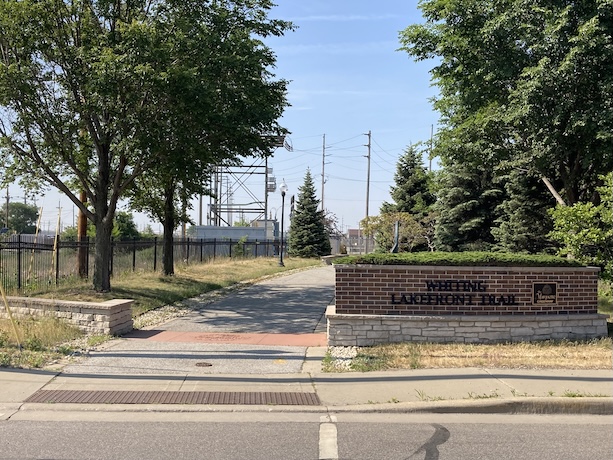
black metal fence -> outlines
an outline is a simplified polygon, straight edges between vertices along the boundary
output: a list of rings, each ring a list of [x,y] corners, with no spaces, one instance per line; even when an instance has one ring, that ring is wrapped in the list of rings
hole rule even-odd
[[[51,287],[65,280],[80,278],[78,258],[79,250],[83,250],[85,277],[92,273],[95,247],[93,240],[88,239],[82,242],[63,240],[59,237],[44,237],[37,241],[30,235],[13,235],[0,241],[0,281],[8,294],[19,294],[29,290],[44,290],[46,286]],[[275,241],[256,241],[221,239],[187,239],[174,239],[173,253],[175,264],[205,263],[216,258],[248,258],[277,256],[279,243]],[[113,241],[111,247],[111,274],[115,276],[128,272],[154,272],[162,270],[163,239],[156,238],[147,240]]]

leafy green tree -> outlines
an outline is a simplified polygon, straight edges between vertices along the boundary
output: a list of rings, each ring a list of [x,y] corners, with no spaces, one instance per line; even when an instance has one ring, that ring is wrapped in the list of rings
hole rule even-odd
[[[114,233],[114,237],[121,241],[125,241],[140,238],[141,236],[134,221],[133,216],[130,212],[121,211],[116,213],[115,218]]]
[[[0,159],[5,183],[21,176],[24,185],[32,188],[51,186],[67,195],[96,227],[93,285],[97,291],[110,291],[110,246],[117,203],[145,172],[160,184],[162,193],[148,192],[166,204],[178,195],[184,204],[193,190],[191,180],[201,164],[193,162],[191,171],[182,163],[173,171],[171,158],[191,160],[195,142],[201,142],[207,155],[226,143],[215,136],[218,129],[226,133],[234,127],[231,120],[252,114],[239,112],[245,105],[232,103],[245,95],[238,87],[227,94],[208,79],[204,67],[215,68],[233,84],[241,81],[231,73],[241,66],[227,66],[236,59],[252,70],[246,51],[248,40],[238,41],[233,37],[249,35],[259,45],[257,49],[270,58],[273,54],[256,37],[280,32],[288,26],[283,21],[267,23],[264,12],[272,6],[268,0],[246,0],[207,2],[192,0],[147,2],[142,0],[95,0],[68,2],[55,0],[24,1],[4,0],[0,9],[0,106],[4,116],[0,127]],[[228,47],[209,48],[216,60],[201,61],[203,43],[199,38],[209,31],[221,32],[218,45],[238,45],[228,53]],[[203,121],[207,128],[196,125],[197,116],[205,112],[220,115],[218,123],[210,125],[210,116]],[[177,110],[195,107],[199,110],[181,125]],[[261,135],[260,125],[239,124],[237,136],[254,131]],[[187,130],[195,127],[194,140],[187,149],[183,144]],[[277,100],[263,96],[257,109],[266,110]],[[83,189],[91,208],[80,202],[78,194]],[[210,101],[211,91],[219,91],[218,100]],[[164,222],[166,232],[175,222]],[[236,24],[231,21],[237,17],[244,19]],[[165,174],[182,179],[171,181]],[[178,182],[184,186],[175,194]],[[180,177],[187,171],[193,173],[188,177]],[[282,93],[285,85],[276,82]],[[183,131],[175,132],[178,126],[184,126]]]
[[[592,201],[596,198],[597,176],[613,169],[613,151],[610,147],[613,135],[613,23],[613,3],[609,1],[509,0],[494,2],[487,0],[422,0],[419,5],[427,22],[409,27],[401,33],[402,48],[417,60],[437,58],[438,63],[431,72],[440,94],[433,104],[441,114],[442,128],[437,136],[435,151],[450,163],[470,164],[483,170],[497,164],[496,174],[519,168],[524,169],[556,186],[563,201],[570,205],[582,201]]]
[[[288,241],[288,251],[292,256],[311,258],[331,254],[331,246],[328,234],[325,227],[324,214],[323,210],[318,210],[319,202],[316,197],[315,188],[312,176],[309,169],[307,170],[303,185],[299,188],[297,201],[291,222]]]
[[[582,203],[577,203],[572,206],[557,205],[551,212],[554,223],[554,229],[549,236],[562,243],[561,253],[577,259],[587,264],[599,266],[603,269],[601,275],[604,279],[613,280],[613,173],[609,173],[606,177],[601,175],[604,184],[596,189],[599,196],[599,204],[595,206],[592,202]]]
[[[242,227],[248,227],[252,224],[251,223],[248,219],[246,219],[244,215],[241,215],[240,219],[239,219],[233,223],[233,226]]]
[[[273,136],[287,132],[277,123],[286,105],[286,81],[274,79],[270,69],[274,67],[275,57],[271,50],[262,43],[262,38],[281,35],[292,28],[289,22],[269,19],[266,14],[272,5],[268,0],[221,2],[181,1],[166,1],[165,15],[156,18],[156,28],[168,37],[148,63],[153,69],[167,70],[159,84],[159,109],[151,114],[142,149],[155,151],[159,160],[147,173],[136,180],[130,193],[132,206],[163,223],[164,233],[163,268],[165,274],[174,274],[173,231],[182,223],[191,223],[187,212],[191,196],[210,194],[208,179],[215,166],[237,164],[239,154],[243,157],[264,157],[272,152]],[[163,92],[168,80],[172,84],[173,92]]]
[[[38,217],[38,207],[19,202],[10,202],[8,205],[8,227],[9,231],[20,234],[33,234],[36,232],[36,228]],[[0,216],[7,216],[6,207],[6,202],[0,209]]]
[[[123,241],[135,239],[144,238],[145,236],[141,234],[138,230],[131,213],[123,211],[116,212],[112,235],[113,239]],[[74,241],[78,240],[77,227],[66,227],[61,234],[62,239],[69,239]],[[86,234],[88,238],[95,238],[96,232],[96,228],[92,223],[88,221]]]
[[[64,228],[60,235],[62,240],[75,241],[79,241],[78,234],[78,228],[75,226],[69,226]],[[87,226],[86,233],[86,237],[91,239],[95,239],[95,228],[91,221],[88,221]]]
[[[427,243],[425,236],[427,230],[417,218],[413,214],[406,212],[386,212],[376,216],[371,216],[361,221],[360,225],[366,235],[373,236],[377,246],[377,251],[382,251],[389,252],[395,243],[395,227],[397,221],[399,224],[399,239],[398,252],[412,252],[417,248]]]
[[[84,2],[66,2],[51,0],[28,2],[6,0],[0,10],[0,105],[6,116],[0,126],[1,151],[6,181],[20,176],[28,187],[55,187],[69,197],[96,227],[93,283],[96,290],[110,291],[110,245],[117,202],[136,177],[157,160],[134,143],[143,128],[143,114],[154,110],[156,102],[151,82],[152,76],[143,60],[150,49],[154,31],[149,22],[145,2],[95,0]],[[82,203],[76,193],[84,189],[91,208]]]
[[[140,237],[143,239],[154,239],[158,236],[154,231],[151,225],[147,225],[141,233],[140,232]]]

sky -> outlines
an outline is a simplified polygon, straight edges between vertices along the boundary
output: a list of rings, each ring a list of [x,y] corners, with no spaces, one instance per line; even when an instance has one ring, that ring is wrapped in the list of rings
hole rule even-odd
[[[280,123],[289,130],[293,153],[279,148],[268,162],[279,184],[283,178],[289,189],[288,195],[296,194],[303,183],[306,170],[310,168],[317,190],[317,196],[321,201],[322,169],[324,174],[323,197],[324,207],[335,214],[343,229],[358,228],[358,222],[366,216],[367,202],[368,161],[367,132],[371,133],[370,185],[368,189],[368,215],[378,215],[382,202],[391,201],[390,192],[398,159],[407,147],[420,141],[428,142],[438,118],[432,108],[430,99],[436,95],[436,88],[431,86],[429,70],[434,66],[432,62],[415,62],[404,51],[399,51],[399,32],[411,24],[424,22],[414,0],[312,0],[306,1],[278,0],[273,15],[296,23],[298,30],[267,42],[277,54],[276,76],[290,80],[288,97],[290,105]],[[269,195],[270,207],[280,206],[280,193]],[[325,134],[325,166],[323,164],[323,134]]]
[[[399,32],[411,24],[423,22],[416,0],[276,0],[277,6],[270,12],[270,17],[292,21],[298,28],[282,37],[274,37],[265,41],[277,55],[277,67],[272,70],[276,77],[289,80],[288,97],[290,105],[279,123],[291,132],[287,139],[294,151],[278,148],[267,162],[278,185],[284,180],[288,187],[284,209],[286,226],[289,218],[289,196],[297,196],[308,168],[313,176],[318,199],[322,200],[322,172],[324,208],[335,215],[342,230],[357,227],[366,214],[377,215],[382,202],[391,202],[390,191],[398,159],[407,147],[418,142],[428,142],[439,118],[432,108],[430,100],[437,92],[431,85],[429,70],[435,65],[430,61],[415,63],[405,52],[399,51]],[[73,225],[77,211],[67,197],[51,192],[37,199],[37,205],[43,207],[42,230],[55,229],[60,206],[62,227]],[[233,203],[250,203],[255,198],[264,201],[264,176],[255,174],[237,181],[233,178],[228,179]],[[281,194],[278,190],[268,195],[269,214],[280,219],[281,209]],[[150,224],[155,232],[161,231],[161,226],[142,214],[133,214],[139,230]],[[197,225],[200,219],[200,199],[194,198],[191,216]],[[370,184],[368,188],[368,135],[371,131]],[[23,199],[16,188],[10,191],[13,200]],[[205,217],[208,198],[204,198],[203,213]],[[233,219],[241,217],[234,212]]]

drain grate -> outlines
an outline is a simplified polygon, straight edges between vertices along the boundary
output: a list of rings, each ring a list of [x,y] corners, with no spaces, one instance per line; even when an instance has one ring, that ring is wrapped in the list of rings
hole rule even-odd
[[[321,403],[316,393],[286,392],[218,392],[196,391],[116,391],[56,390],[39,390],[25,401],[29,403],[64,403],[87,404],[173,404],[236,405],[292,405],[319,406]]]

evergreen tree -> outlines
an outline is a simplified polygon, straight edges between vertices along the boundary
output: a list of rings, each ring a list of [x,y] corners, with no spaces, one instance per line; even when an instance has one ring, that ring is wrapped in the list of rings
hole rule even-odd
[[[450,164],[445,168],[440,176],[439,193],[439,200],[436,205],[439,214],[436,227],[436,249],[445,251],[489,250],[495,242],[491,230],[498,216],[498,207],[504,198],[503,190],[495,184],[491,168],[483,170],[476,169],[468,164]]]
[[[316,198],[314,183],[309,169],[307,170],[303,184],[299,189],[298,198],[291,222],[288,241],[288,251],[290,255],[309,258],[331,254],[331,247],[329,237],[326,231],[324,217],[324,212],[318,209],[319,202]]]
[[[396,167],[396,172],[394,177],[395,185],[390,188],[390,194],[395,204],[383,203],[381,210],[382,213],[391,212],[406,212],[415,215],[427,215],[435,201],[435,197],[431,190],[431,181],[426,169],[423,165],[420,153],[412,145],[405,150],[404,154],[400,157]]]
[[[415,147],[409,146],[398,160],[394,177],[395,185],[390,188],[390,194],[395,203],[384,202],[380,209],[381,215],[368,220],[363,225],[375,239],[378,250],[387,252],[394,246],[395,222],[400,222],[400,232],[399,251],[420,251],[432,249],[432,223],[436,217],[433,208],[436,198],[432,190],[433,182],[431,174],[427,172],[422,162],[421,154]]]
[[[496,222],[499,226],[491,230],[499,248],[512,252],[526,252],[530,253],[553,252],[557,251],[556,244],[547,236],[553,229],[553,221],[548,210],[555,205],[555,200],[540,178],[533,176],[524,171],[515,170],[505,177],[506,182],[505,187],[507,198],[498,208],[500,215]]]

